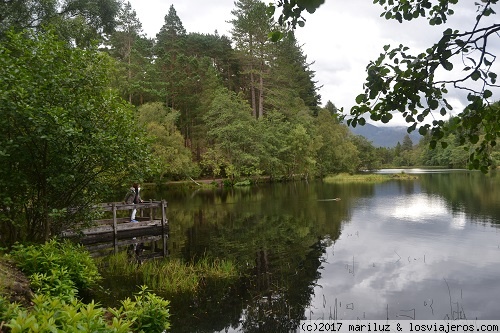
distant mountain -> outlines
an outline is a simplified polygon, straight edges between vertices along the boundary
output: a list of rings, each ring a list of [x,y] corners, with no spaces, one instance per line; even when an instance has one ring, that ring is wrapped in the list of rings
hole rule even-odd
[[[358,125],[354,128],[350,127],[349,128],[353,134],[358,135],[364,136],[367,140],[371,141],[374,146],[379,147],[384,147],[391,148],[396,146],[399,141],[402,144],[404,136],[407,134],[407,128],[402,126],[392,127],[378,127],[367,123],[363,126]],[[416,130],[409,135],[414,145],[418,143],[422,137]]]

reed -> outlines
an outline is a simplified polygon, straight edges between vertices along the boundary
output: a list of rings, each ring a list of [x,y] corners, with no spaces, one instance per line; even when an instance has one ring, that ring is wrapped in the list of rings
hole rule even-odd
[[[238,271],[236,266],[232,261],[223,259],[212,259],[206,256],[202,257],[197,261],[192,261],[187,263],[178,258],[168,258],[147,261],[140,265],[135,262],[129,260],[125,251],[100,260],[99,265],[100,269],[105,270],[107,276],[125,276],[136,275],[142,284],[146,285],[152,290],[170,293],[197,292],[205,279],[229,281],[238,278]]]
[[[144,283],[154,290],[159,290],[172,293],[177,292],[192,292],[198,290],[200,279],[194,267],[183,263],[180,259],[165,259],[167,260],[155,261],[149,261],[140,266],[140,271],[141,271]]]

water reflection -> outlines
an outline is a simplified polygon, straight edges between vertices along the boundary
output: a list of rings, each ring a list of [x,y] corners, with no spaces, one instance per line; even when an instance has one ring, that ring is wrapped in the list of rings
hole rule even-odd
[[[500,184],[498,178],[460,171],[448,172],[440,170],[419,175],[417,180],[388,182],[381,184],[327,184],[319,182],[278,184],[228,190],[222,189],[206,190],[172,189],[145,192],[143,197],[169,200],[168,214],[170,226],[169,255],[190,261],[205,256],[230,259],[237,263],[241,273],[239,280],[231,285],[207,280],[204,288],[194,295],[166,295],[172,302],[172,332],[288,332],[302,319],[357,319],[403,319],[407,318],[426,319],[461,318],[500,319],[499,304],[500,286],[497,282],[500,271],[500,235],[496,226],[500,225]],[[339,197],[340,201],[324,200]]]
[[[498,222],[498,216],[472,214],[476,201],[465,196],[453,196],[460,204],[449,200],[446,196],[436,194],[436,179],[433,174],[431,178],[422,177],[410,186],[392,183],[375,185],[376,196],[360,201],[354,208],[350,223],[342,230],[342,235],[331,247],[327,248],[325,256],[327,260],[310,306],[306,311],[306,315],[313,319],[328,317],[334,312],[338,319],[403,319],[407,318],[426,319],[462,318],[499,319],[500,314],[498,310],[500,290],[497,278],[500,273],[499,235],[491,225]],[[459,185],[451,183],[447,185],[461,191],[467,188],[473,193],[480,190],[473,187],[480,184],[467,183]],[[498,198],[497,192],[489,192],[491,196]]]

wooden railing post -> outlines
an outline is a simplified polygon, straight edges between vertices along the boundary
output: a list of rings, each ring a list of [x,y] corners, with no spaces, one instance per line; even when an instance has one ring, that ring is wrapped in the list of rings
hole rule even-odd
[[[152,222],[154,217],[153,210],[153,208],[152,199],[149,200],[150,204],[150,209],[149,214],[150,218],[150,222]]]
[[[115,255],[118,251],[118,240],[117,221],[117,216],[116,203],[112,203],[113,224],[113,234],[114,250]]]

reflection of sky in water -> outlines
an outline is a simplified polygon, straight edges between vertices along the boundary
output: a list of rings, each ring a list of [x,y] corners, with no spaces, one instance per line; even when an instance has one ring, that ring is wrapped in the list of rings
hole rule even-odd
[[[447,316],[486,319],[500,319],[500,282],[500,234],[489,224],[472,223],[465,213],[451,210],[445,200],[438,196],[422,193],[418,186],[410,190],[398,187],[395,182],[378,186],[374,197],[360,200],[353,206],[351,223],[344,225],[341,237],[327,251],[324,257],[325,261],[311,304],[305,314],[308,319],[327,319],[335,315],[340,319],[386,319],[404,319],[410,317],[418,319],[443,319]]]

